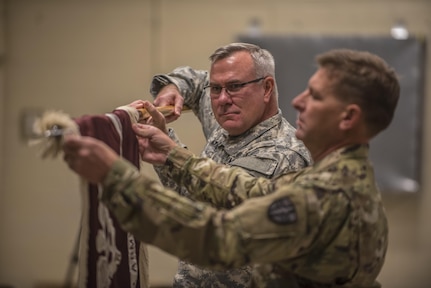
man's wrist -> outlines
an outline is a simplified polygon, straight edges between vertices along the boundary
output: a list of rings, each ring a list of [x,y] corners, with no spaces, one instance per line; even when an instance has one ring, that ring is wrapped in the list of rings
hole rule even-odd
[[[185,148],[175,145],[170,151],[167,156],[166,163],[166,165],[171,166],[172,169],[183,169],[186,163],[190,158],[194,156],[194,154],[190,151]]]

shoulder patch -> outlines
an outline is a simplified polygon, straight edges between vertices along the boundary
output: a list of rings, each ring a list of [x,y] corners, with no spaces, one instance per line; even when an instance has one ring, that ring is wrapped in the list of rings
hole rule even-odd
[[[292,202],[288,196],[276,200],[269,206],[268,211],[268,218],[273,222],[277,224],[284,225],[292,224],[297,222],[297,215],[296,211],[295,206]]]

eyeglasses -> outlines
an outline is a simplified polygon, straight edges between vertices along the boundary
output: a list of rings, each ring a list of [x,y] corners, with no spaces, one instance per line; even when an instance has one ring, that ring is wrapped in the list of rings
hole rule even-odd
[[[231,96],[232,96],[236,93],[237,93],[244,87],[249,84],[258,82],[266,78],[266,76],[264,77],[258,78],[247,82],[239,83],[229,83],[225,85],[227,86],[213,85],[209,85],[204,87],[204,91],[209,89],[210,96],[213,98],[216,98],[221,94],[223,89],[225,89],[226,93]]]

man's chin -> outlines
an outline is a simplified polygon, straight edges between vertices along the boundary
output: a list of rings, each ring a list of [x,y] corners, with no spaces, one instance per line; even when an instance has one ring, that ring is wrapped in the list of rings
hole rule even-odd
[[[302,131],[296,130],[295,134],[296,138],[302,141],[303,141],[304,137],[303,138],[303,133],[300,132]]]

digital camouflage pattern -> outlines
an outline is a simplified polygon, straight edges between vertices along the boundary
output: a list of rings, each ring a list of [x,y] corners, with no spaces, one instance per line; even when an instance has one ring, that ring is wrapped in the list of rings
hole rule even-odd
[[[215,118],[211,106],[210,95],[204,91],[204,87],[209,84],[209,75],[207,71],[195,70],[189,67],[181,67],[166,75],[157,75],[153,78],[151,92],[155,97],[164,86],[171,83],[175,84],[184,98],[186,105],[190,107],[201,123],[204,135],[207,141],[201,156],[210,158],[219,163],[240,167],[246,170],[253,176],[271,178],[279,175],[283,172],[300,170],[311,163],[311,157],[302,142],[296,139],[294,127],[283,118],[281,112],[257,125],[240,136],[230,137],[224,129],[220,127]],[[173,288],[184,287],[190,288],[197,287],[250,287],[251,279],[251,270],[248,266],[221,272],[211,271],[183,261],[179,261],[178,271],[174,278]],[[189,193],[184,187],[180,187],[170,178],[165,166],[158,166],[156,170],[162,183],[166,186],[178,191],[181,195],[214,204],[219,202],[213,199],[217,195],[202,195],[198,197]],[[220,208],[233,208],[237,203],[231,201],[222,206],[214,205]],[[181,143],[171,128],[168,133],[177,143]]]
[[[373,169],[368,159],[368,145],[357,145],[336,150],[317,163],[297,173],[291,173],[274,179],[256,178],[238,168],[227,168],[209,159],[195,157],[186,149],[178,147],[171,152],[168,159],[171,174],[178,183],[199,194],[217,194],[220,207],[233,200],[238,203],[245,199],[265,194],[267,196],[250,199],[230,210],[218,210],[205,203],[190,200],[163,186],[153,179],[142,174],[125,160],[117,160],[103,182],[104,191],[102,199],[116,216],[122,227],[140,239],[184,260],[213,269],[229,269],[251,264],[260,264],[254,266],[252,287],[380,287],[376,280],[384,262],[388,241],[388,225],[380,194],[375,182]]]

